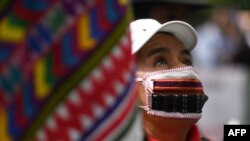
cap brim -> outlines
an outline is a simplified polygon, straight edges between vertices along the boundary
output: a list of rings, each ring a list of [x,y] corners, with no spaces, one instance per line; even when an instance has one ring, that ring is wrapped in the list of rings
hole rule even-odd
[[[171,21],[164,24],[158,28],[156,28],[156,30],[150,33],[152,34],[148,35],[150,36],[144,37],[144,39],[139,42],[137,42],[135,43],[137,47],[137,48],[132,49],[132,54],[134,54],[140,50],[148,41],[154,35],[158,32],[165,32],[173,34],[173,35],[181,41],[185,48],[191,51],[196,45],[197,41],[197,34],[193,27],[186,23],[181,21]]]
[[[134,54],[138,52],[148,41],[148,39],[149,41],[151,37],[152,39],[152,36],[156,34],[162,27],[161,25],[160,27],[155,29],[155,31],[152,31],[150,35],[146,36],[143,37],[145,38],[143,38],[139,41],[133,43],[133,45],[136,46],[132,48],[132,54]]]

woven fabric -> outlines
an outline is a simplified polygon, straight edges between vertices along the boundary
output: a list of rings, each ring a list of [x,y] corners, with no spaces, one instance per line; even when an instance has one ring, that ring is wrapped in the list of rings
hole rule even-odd
[[[134,90],[134,75],[135,67],[133,58],[130,54],[130,34],[127,28],[130,20],[130,11],[128,7],[128,1],[124,0],[93,0],[89,1],[81,0],[74,0],[70,1],[66,0],[17,0],[6,2],[0,9],[0,78],[0,140],[87,140],[111,140],[121,138],[126,132],[132,123],[134,115],[134,108],[136,101],[136,94]]]

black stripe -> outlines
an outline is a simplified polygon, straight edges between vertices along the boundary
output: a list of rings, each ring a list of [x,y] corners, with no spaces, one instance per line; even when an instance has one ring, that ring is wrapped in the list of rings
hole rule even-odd
[[[208,97],[205,95],[190,95],[190,94],[185,96],[183,95],[164,95],[152,94],[152,109],[155,110],[163,111],[167,112],[171,112],[190,113],[201,113],[205,102],[207,101]]]

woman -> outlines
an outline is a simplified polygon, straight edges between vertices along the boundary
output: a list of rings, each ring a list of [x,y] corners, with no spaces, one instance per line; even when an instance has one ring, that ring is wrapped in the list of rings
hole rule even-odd
[[[139,90],[139,95],[141,103],[140,109],[141,107],[143,110],[142,115],[143,127],[146,135],[144,139],[152,141],[154,140],[161,141],[193,141],[200,140],[199,132],[195,124],[201,117],[202,108],[208,97],[204,94],[202,85],[198,75],[192,67],[192,60],[190,52],[195,46],[197,42],[197,36],[193,27],[186,23],[181,21],[172,21],[162,24],[152,19],[141,19],[134,21],[130,24],[132,40],[132,52],[136,57],[136,62],[138,67],[137,74],[137,78]]]

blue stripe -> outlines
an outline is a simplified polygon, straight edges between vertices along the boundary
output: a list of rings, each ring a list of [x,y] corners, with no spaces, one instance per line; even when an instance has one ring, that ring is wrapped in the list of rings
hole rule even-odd
[[[0,47],[0,62],[3,62],[8,61],[11,54],[11,49],[8,48],[4,48]]]
[[[108,117],[112,115],[112,113],[119,109],[118,107],[122,104],[123,100],[130,94],[131,94],[130,90],[132,90],[134,86],[134,77],[131,77],[131,79],[128,84],[124,89],[125,89],[120,97],[118,97],[118,98],[113,106],[109,109],[107,111],[100,119],[96,121],[92,127],[83,134],[80,140],[83,141],[87,139],[91,134],[95,133],[95,131]]]
[[[107,0],[106,5],[107,14],[107,18],[108,20],[114,22],[112,23],[116,22],[117,19],[118,21],[119,15],[118,9],[117,11],[115,8],[116,4],[114,3],[117,1],[111,0]]]
[[[42,49],[41,44],[38,40],[37,37],[36,37],[33,35],[29,35],[27,39],[28,47],[29,47],[34,51],[39,54],[40,54],[42,50],[41,47]]]
[[[36,108],[37,108],[32,98],[32,82],[28,82],[24,85],[23,89],[23,93],[24,109],[25,115],[30,118],[32,118],[36,112]]]
[[[63,36],[62,45],[62,49],[63,63],[67,65],[69,67],[77,65],[79,63],[80,59],[76,58],[78,57],[76,56],[72,53],[73,46],[72,48],[73,43],[72,39],[73,41],[73,39],[70,33],[68,33]]]
[[[43,11],[47,9],[50,3],[50,1],[48,0],[24,0],[23,3],[25,7],[26,8],[30,10],[39,11]]]
[[[96,7],[92,9],[91,8],[90,17],[90,31],[91,35],[90,33],[91,37],[92,37],[97,40],[101,39],[102,37],[103,39],[104,33],[100,27],[98,27],[98,19],[100,19],[99,15],[100,16],[99,14],[98,16],[98,8]]]
[[[52,35],[53,34],[49,31],[50,30],[41,24],[38,24],[36,28],[37,32],[40,36],[42,39],[43,40],[47,42],[45,43],[51,44],[53,40]]]
[[[14,104],[12,102],[11,106],[10,104],[7,110],[8,118],[8,125],[7,129],[8,127],[8,132],[12,137],[16,138],[20,136],[22,131],[22,128],[19,127],[18,124],[15,119],[16,119],[17,115],[16,114],[16,109]]]

